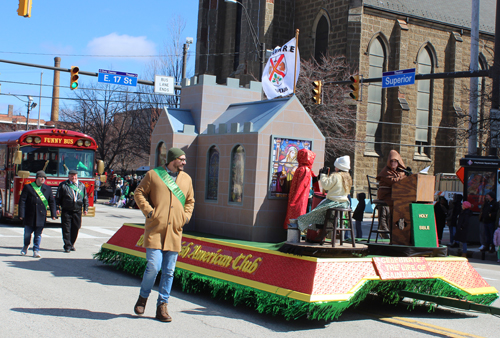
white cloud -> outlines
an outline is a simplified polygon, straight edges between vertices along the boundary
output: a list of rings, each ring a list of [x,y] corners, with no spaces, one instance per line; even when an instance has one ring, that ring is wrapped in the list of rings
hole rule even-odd
[[[69,55],[74,54],[74,50],[72,46],[64,46],[60,44],[54,44],[50,42],[42,42],[40,45],[43,50],[47,51],[52,54],[57,55]]]
[[[150,41],[148,41],[146,36],[141,36],[137,37],[126,35],[119,35],[115,33],[110,34],[102,37],[93,38],[87,45],[90,55],[102,55],[131,56],[136,55],[140,56],[147,55],[153,55],[157,54],[156,48],[156,44]],[[144,61],[148,61],[150,58],[142,57],[137,57],[136,60]]]

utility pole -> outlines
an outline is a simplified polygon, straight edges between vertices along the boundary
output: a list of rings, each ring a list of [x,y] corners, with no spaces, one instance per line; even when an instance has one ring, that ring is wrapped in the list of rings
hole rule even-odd
[[[187,53],[191,44],[193,43],[193,38],[188,37],[186,38],[186,42],[187,43],[183,44],[183,56],[182,71],[182,75],[181,80],[185,78],[186,76],[187,57]]]
[[[500,0],[497,0],[496,11],[495,36],[494,57],[494,63],[491,69],[490,76],[493,82],[492,87],[492,92],[490,116],[490,155],[494,155],[497,156],[498,141],[499,137],[498,135],[500,123],[498,120],[500,117],[499,111],[500,105]]]
[[[478,77],[470,77],[470,91],[469,114],[470,119],[469,124],[468,153],[470,155],[477,155],[477,130],[478,125],[477,118],[478,96]],[[470,71],[478,71],[479,37],[479,16],[480,0],[472,0],[471,32],[470,67]]]
[[[42,86],[43,72],[41,72],[40,83],[40,92],[39,103],[38,116],[38,120],[37,129],[40,129],[40,122],[41,108],[42,90]]]

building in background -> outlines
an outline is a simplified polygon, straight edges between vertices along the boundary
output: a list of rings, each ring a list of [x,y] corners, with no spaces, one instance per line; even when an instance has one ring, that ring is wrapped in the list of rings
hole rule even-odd
[[[353,72],[368,78],[381,77],[384,71],[415,68],[417,74],[468,71],[470,62],[471,4],[469,0],[416,1],[404,0],[351,0],[317,1],[284,0],[280,1],[262,0],[257,1],[241,0],[242,5],[221,1],[201,0],[199,8],[196,74],[215,74],[218,83],[223,83],[226,77],[239,77],[244,85],[253,78],[260,79],[260,59],[250,30],[253,26],[259,40],[268,49],[280,46],[294,36],[295,29],[300,29],[299,44],[302,59],[317,58],[324,54],[345,56]],[[353,156],[354,185],[356,191],[367,190],[366,175],[375,175],[386,163],[386,157],[391,148],[400,152],[406,164],[416,171],[431,165],[429,173],[454,172],[459,168],[459,160],[467,151],[467,142],[463,129],[468,127],[469,93],[469,79],[417,80],[415,85],[383,89],[380,82],[362,85],[362,100],[357,103],[356,134],[357,148]],[[492,67],[496,0],[482,0],[480,13],[479,70]],[[478,126],[478,154],[486,154],[489,143],[486,121],[489,115],[488,94],[492,84],[490,78],[479,78]]]

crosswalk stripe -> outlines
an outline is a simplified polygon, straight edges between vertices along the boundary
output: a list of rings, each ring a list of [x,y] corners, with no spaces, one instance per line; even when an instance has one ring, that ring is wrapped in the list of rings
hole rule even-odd
[[[114,235],[118,229],[118,228],[115,230],[111,230],[103,228],[97,227],[88,227],[84,229],[97,232],[108,235]]]

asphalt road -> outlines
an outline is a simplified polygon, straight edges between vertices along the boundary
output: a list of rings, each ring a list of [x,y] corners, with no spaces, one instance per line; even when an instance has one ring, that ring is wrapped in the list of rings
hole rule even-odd
[[[155,320],[156,287],[151,296],[144,317],[138,317],[132,311],[139,292],[140,278],[121,272],[92,259],[92,254],[125,222],[143,222],[143,217],[139,210],[119,209],[98,204],[95,218],[84,218],[82,230],[75,246],[77,250],[68,254],[63,252],[61,234],[56,222],[44,230],[41,247],[42,259],[19,255],[22,245],[23,228],[18,225],[0,224],[0,337],[232,337],[305,337],[400,337],[404,336],[419,337],[437,336],[456,337],[498,337],[500,318],[490,315],[438,307],[435,311],[429,312],[427,307],[418,307],[412,311],[407,310],[407,304],[392,306],[382,304],[376,301],[365,301],[358,308],[346,311],[337,321],[311,321],[304,318],[294,321],[287,321],[280,317],[260,314],[245,306],[235,306],[231,303],[215,300],[204,294],[187,294],[174,287],[169,305],[169,311],[174,321],[170,323],[162,323]],[[488,283],[500,290],[500,264],[473,260],[472,264]],[[493,304],[500,308],[500,299]]]

